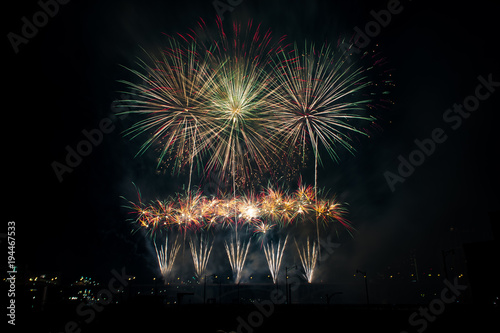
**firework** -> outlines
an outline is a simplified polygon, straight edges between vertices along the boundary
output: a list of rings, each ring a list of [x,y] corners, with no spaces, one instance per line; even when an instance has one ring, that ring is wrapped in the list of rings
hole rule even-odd
[[[274,283],[276,284],[278,280],[278,275],[281,264],[282,259],[284,250],[287,242],[288,235],[282,245],[279,241],[276,247],[274,246],[272,241],[268,244],[264,244],[264,251],[265,255]]]
[[[274,222],[283,222],[289,216],[285,210],[284,203],[288,202],[289,196],[282,189],[271,186],[269,186],[262,191],[260,198],[260,202],[261,212],[264,220]]]
[[[190,247],[195,269],[195,273],[198,279],[201,279],[205,273],[206,268],[213,246],[213,241],[210,243],[208,235],[201,235],[198,243],[197,237],[191,237],[189,241]]]
[[[278,90],[273,96],[276,109],[276,117],[282,121],[280,132],[282,139],[286,146],[291,148],[299,146],[303,148],[311,144],[316,160],[321,161],[318,151],[318,143],[322,144],[333,159],[338,159],[336,144],[352,152],[355,148],[349,143],[351,139],[349,133],[366,134],[356,127],[353,121],[358,120],[373,122],[374,118],[365,114],[367,109],[367,104],[372,100],[365,95],[372,83],[368,81],[363,69],[346,61],[346,53],[335,50],[328,46],[323,46],[318,49],[313,45],[303,51],[296,46],[290,53],[283,49],[278,53],[275,68]]]
[[[278,146],[272,140],[277,129],[275,122],[271,121],[273,115],[270,102],[270,96],[275,93],[271,85],[272,79],[272,71],[268,70],[267,66],[269,59],[275,52],[279,41],[274,42],[270,31],[262,31],[261,25],[254,25],[251,20],[245,25],[235,23],[229,29],[225,28],[220,19],[217,19],[217,32],[213,33],[203,25],[201,30],[194,32],[196,43],[210,55],[210,62],[216,70],[213,80],[213,90],[210,96],[210,112],[215,118],[214,139],[210,159],[207,164],[208,168],[220,168],[223,176],[230,173],[234,183],[237,174],[245,182],[252,173],[252,169],[267,170],[269,161],[273,156]]]
[[[165,246],[162,245],[159,251],[155,241],[154,245],[161,274],[164,280],[165,285],[172,270],[174,262],[181,245],[178,241],[178,237],[176,237],[173,244],[169,251],[168,244],[168,236],[166,236],[165,241]]]
[[[198,51],[195,43],[181,43],[170,37],[168,41],[168,48],[155,52],[147,53],[148,60],[139,60],[138,64],[141,70],[128,69],[143,83],[134,83],[126,81],[121,81],[131,89],[132,99],[123,101],[130,110],[124,113],[137,114],[144,118],[134,123],[124,134],[134,139],[146,133],[148,136],[137,154],[142,154],[152,147],[159,152],[158,166],[167,158],[172,161],[173,170],[179,170],[189,163],[190,167],[190,175],[188,189],[189,194],[192,172],[196,157],[206,149],[214,130],[214,119],[207,111],[210,93],[213,89],[213,82],[214,72],[209,66],[205,55],[201,55]]]
[[[312,247],[308,237],[305,245],[301,250],[298,245],[296,241],[295,242],[300,258],[301,262],[304,272],[304,276],[308,283],[312,282],[314,270],[315,268],[318,256],[318,250],[316,242],[312,241]]]
[[[139,70],[130,70],[141,83],[123,81],[131,90],[132,98],[124,102],[132,114],[141,118],[124,133],[132,139],[145,137],[137,155],[154,148],[158,154],[158,165],[168,164],[177,173],[189,165],[189,179],[186,192],[145,204],[140,197],[138,203],[129,202],[128,208],[135,213],[134,224],[152,236],[161,233],[190,235],[189,244],[196,274],[200,278],[204,275],[214,244],[207,236],[223,228],[232,230],[231,238],[224,245],[236,283],[240,283],[251,241],[244,241],[238,235],[239,230],[260,239],[275,284],[278,280],[278,274],[288,238],[279,238],[294,228],[315,223],[317,239],[296,244],[306,280],[311,283],[317,259],[321,258],[320,226],[337,225],[351,233],[354,229],[346,218],[347,208],[335,195],[329,196],[318,188],[318,165],[322,163],[323,152],[338,162],[340,150],[355,151],[352,140],[359,135],[367,135],[366,125],[372,125],[375,118],[372,111],[379,105],[374,100],[380,89],[370,74],[375,55],[365,53],[355,61],[351,50],[339,47],[306,45],[302,50],[296,44],[290,49],[251,21],[245,25],[234,23],[228,29],[219,18],[214,33],[201,21],[198,29],[168,38],[166,47],[158,52],[148,53],[146,59],[138,62]],[[193,191],[191,184],[194,170],[205,173],[217,171],[221,181],[232,182],[232,190],[208,198],[200,191]],[[300,181],[297,191],[286,190],[275,184],[293,175],[314,155],[314,186],[305,186]],[[180,246],[176,237],[172,248],[167,251],[168,237],[160,249],[155,245],[159,266],[165,280],[170,271]],[[259,190],[259,177],[267,177],[269,186]],[[279,173],[271,169],[280,169],[285,177],[279,180]],[[275,245],[270,239],[280,239]]]
[[[150,236],[154,236],[158,232],[165,226],[172,224],[173,208],[173,203],[168,200],[163,201],[157,200],[153,203],[147,206],[142,200],[142,197],[139,189],[136,187],[138,199],[138,204],[132,201],[128,201],[128,206],[126,206],[130,211],[136,213],[136,218],[132,220],[139,226],[145,229]],[[122,198],[126,200],[123,196]]]
[[[339,222],[343,230],[345,230],[351,234],[354,229],[350,222],[345,218],[346,212],[347,214],[347,209],[344,204],[340,203],[334,195],[333,197],[326,199],[320,199],[314,204],[312,208],[315,212],[315,215],[319,223],[323,223],[326,225],[333,221]]]
[[[252,224],[253,232],[257,234],[265,234],[271,230],[275,225],[276,224],[270,224],[266,222],[262,221],[255,222],[257,223]]]
[[[241,275],[246,259],[249,249],[251,241],[241,243],[241,240],[235,237],[233,241],[229,244],[225,241],[225,247],[233,273],[235,283],[238,284],[241,279]]]
[[[193,229],[198,228],[204,224],[204,218],[200,211],[200,207],[202,207],[203,200],[201,192],[197,192],[192,195],[189,194],[186,196],[177,195],[177,201],[175,210],[173,213],[172,218],[177,226],[185,231],[185,230],[189,228]]]
[[[275,284],[276,283],[290,228],[306,227],[316,220],[326,228],[333,224],[350,233],[354,230],[345,216],[347,212],[346,206],[334,196],[328,196],[327,192],[320,190],[316,201],[313,187],[300,183],[297,190],[292,192],[286,191],[277,186],[264,187],[259,194],[242,194],[236,197],[220,194],[216,197],[207,198],[199,191],[195,191],[189,196],[182,194],[170,197],[165,200],[155,200],[148,204],[143,202],[139,192],[139,202],[127,205],[136,215],[134,222],[138,229],[143,229],[152,236],[164,233],[178,235],[183,232],[185,236],[193,232],[188,239],[196,275],[199,279],[204,275],[215,243],[209,237],[210,232],[216,232],[221,229],[230,229],[234,232],[230,240],[225,242],[225,248],[236,284],[241,281],[242,273],[251,244],[251,240],[245,241],[238,237],[238,229],[250,234],[259,239]],[[307,238],[305,243],[295,242],[304,271],[305,278],[311,283],[319,251],[320,244]],[[155,244],[158,261],[164,279],[168,278],[180,245],[177,237],[170,249],[167,237],[164,246],[160,247]],[[272,239],[285,233],[284,242],[273,243]]]
[[[170,197],[165,200],[155,200],[148,204],[144,203],[140,197],[138,203],[130,202],[126,207],[136,214],[133,220],[136,226],[144,229],[152,235],[165,230],[174,230],[182,232],[189,230],[206,230],[219,227],[224,228],[231,227],[235,230],[242,228],[246,228],[253,233],[264,234],[274,228],[282,230],[292,225],[297,225],[316,221],[326,227],[331,224],[338,224],[349,232],[354,230],[351,224],[345,217],[348,211],[346,205],[338,200],[335,195],[329,196],[320,189],[318,195],[318,200],[314,200],[314,191],[311,186],[299,184],[298,190],[290,193],[279,188],[270,186],[263,189],[260,194],[242,194],[236,197],[221,194],[217,197],[206,198],[201,191],[192,191],[190,196],[180,194]]]
[[[304,149],[310,144],[314,154],[315,166],[315,180],[314,189],[317,191],[317,166],[321,159],[319,153],[319,142],[325,149],[334,160],[338,160],[337,146],[341,146],[351,152],[355,150],[350,143],[351,139],[350,134],[366,134],[356,126],[359,121],[366,121],[373,122],[374,117],[364,115],[371,99],[367,97],[368,89],[371,85],[364,74],[363,68],[347,61],[345,52],[336,51],[328,46],[323,46],[318,49],[313,45],[303,51],[295,45],[294,50],[289,52],[283,49],[277,55],[277,59],[274,67],[276,73],[277,93],[273,95],[275,101],[276,115],[282,123],[280,135],[285,147],[301,147],[304,156]],[[316,221],[318,242],[319,242],[319,225]]]

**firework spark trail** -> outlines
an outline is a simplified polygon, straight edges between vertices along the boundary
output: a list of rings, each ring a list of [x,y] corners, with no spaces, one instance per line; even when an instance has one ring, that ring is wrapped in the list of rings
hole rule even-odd
[[[239,239],[234,238],[229,245],[225,241],[225,247],[229,260],[232,270],[236,285],[240,282],[241,278],[241,274],[243,269],[249,249],[251,241],[241,243]]]
[[[214,242],[210,242],[208,235],[200,235],[199,243],[196,236],[190,238],[189,241],[190,247],[195,269],[195,273],[198,279],[201,279],[205,273],[206,267],[210,257]]]
[[[316,242],[312,241],[312,248],[308,237],[306,245],[301,250],[295,239],[295,242],[300,258],[302,266],[304,270],[304,276],[308,283],[312,282],[314,270],[315,268],[318,256],[318,251],[317,247]]]
[[[276,247],[274,246],[272,241],[268,244],[264,244],[264,251],[267,262],[273,279],[274,284],[276,284],[278,280],[278,276],[285,247],[287,242],[288,236],[287,236],[282,246],[279,240]]]
[[[175,238],[174,242],[169,251],[168,246],[168,236],[166,236],[165,241],[165,245],[160,247],[159,251],[156,244],[154,241],[154,245],[157,256],[159,268],[165,284],[167,283],[167,280],[172,270],[174,262],[181,245],[178,241],[178,237]]]

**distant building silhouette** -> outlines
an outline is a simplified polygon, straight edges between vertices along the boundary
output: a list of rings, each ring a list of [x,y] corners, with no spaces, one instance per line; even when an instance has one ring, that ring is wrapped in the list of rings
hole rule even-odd
[[[474,303],[481,304],[498,305],[500,295],[499,280],[499,275],[500,241],[499,237],[500,221],[500,211],[489,212],[490,218],[491,228],[494,239],[490,241],[463,244],[467,266],[467,273],[469,277],[470,285],[470,290],[472,294],[472,299]]]

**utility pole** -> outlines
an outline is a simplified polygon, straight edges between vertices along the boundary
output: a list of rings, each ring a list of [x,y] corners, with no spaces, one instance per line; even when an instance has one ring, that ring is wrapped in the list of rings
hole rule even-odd
[[[221,304],[221,300],[222,292],[221,294],[222,289],[221,285],[222,283],[222,279],[220,279],[219,282],[219,304]]]
[[[204,278],[204,285],[203,300],[203,304],[206,304],[206,285],[207,275],[205,275]]]
[[[449,249],[451,250],[443,250],[441,251],[442,253],[443,267],[444,273],[446,280],[449,280],[447,267],[446,262],[446,256],[449,254],[454,254],[454,249]]]
[[[289,267],[285,266],[285,284],[286,300],[287,304],[290,304],[290,297],[291,299],[290,291],[288,285],[288,270],[293,268],[297,268],[296,264],[291,267]]]
[[[240,280],[237,285],[237,304],[241,303],[240,302]]]
[[[343,292],[333,292],[335,293],[330,294],[332,295],[326,294],[326,301],[329,306],[330,302],[330,301],[333,296],[343,294]]]
[[[203,300],[204,300],[203,304],[206,304],[206,285],[207,277],[214,277],[217,275],[213,274],[211,275],[205,275],[204,278],[204,285]]]
[[[367,281],[367,273],[362,271],[358,269],[357,268],[356,273],[360,273],[363,274],[364,278],[365,285],[366,297],[367,304],[369,307],[369,297]]]
[[[419,282],[419,278],[417,265],[417,261],[415,255],[413,258],[415,271],[416,281]]]

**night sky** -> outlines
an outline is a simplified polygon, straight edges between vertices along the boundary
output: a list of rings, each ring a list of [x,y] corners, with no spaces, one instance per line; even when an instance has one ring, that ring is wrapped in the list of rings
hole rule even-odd
[[[185,182],[183,178],[156,174],[152,154],[134,158],[140,143],[123,138],[121,132],[132,123],[113,114],[113,104],[124,87],[117,80],[134,78],[119,65],[132,67],[142,48],[148,49],[164,40],[162,34],[184,33],[201,18],[213,26],[216,14],[212,1],[73,1],[60,6],[59,10],[16,54],[7,36],[11,31],[20,35],[24,16],[30,19],[40,8],[35,0],[19,3],[10,2],[4,14],[4,48],[5,62],[3,139],[4,195],[2,200],[4,227],[9,220],[15,220],[19,270],[38,272],[59,272],[67,279],[86,274],[104,279],[113,268],[126,267],[130,273],[148,279],[157,274],[149,243],[140,233],[133,234],[120,196],[135,198],[134,181],[147,199],[161,198],[178,191]],[[499,211],[498,134],[500,87],[481,103],[477,110],[454,131],[443,119],[444,112],[474,93],[480,76],[500,82],[498,25],[497,14],[491,1],[458,2],[448,5],[433,2],[401,0],[402,11],[372,39],[368,48],[378,44],[391,67],[396,85],[390,97],[396,102],[391,109],[380,113],[382,130],[355,143],[356,155],[343,154],[340,163],[327,162],[319,173],[319,182],[349,204],[350,220],[358,230],[354,238],[340,237],[340,246],[327,266],[319,267],[324,277],[332,270],[340,280],[358,269],[382,273],[390,266],[402,265],[413,252],[420,266],[441,270],[441,249],[460,248],[463,242],[477,242],[493,239],[488,212]],[[366,22],[374,20],[369,11],[387,9],[387,1],[338,1],[244,0],[232,12],[224,12],[224,20],[254,20],[271,29],[277,37],[286,34],[291,41],[333,42],[342,36],[353,36],[355,26],[364,30]],[[414,141],[429,138],[435,128],[443,128],[447,138],[404,183],[397,183],[393,193],[383,176],[386,171],[397,173],[399,154],[406,158],[416,147]],[[81,163],[59,181],[51,166],[54,161],[64,163],[67,145],[74,148],[84,137],[82,131],[96,129],[104,118],[111,119],[112,129]]]

